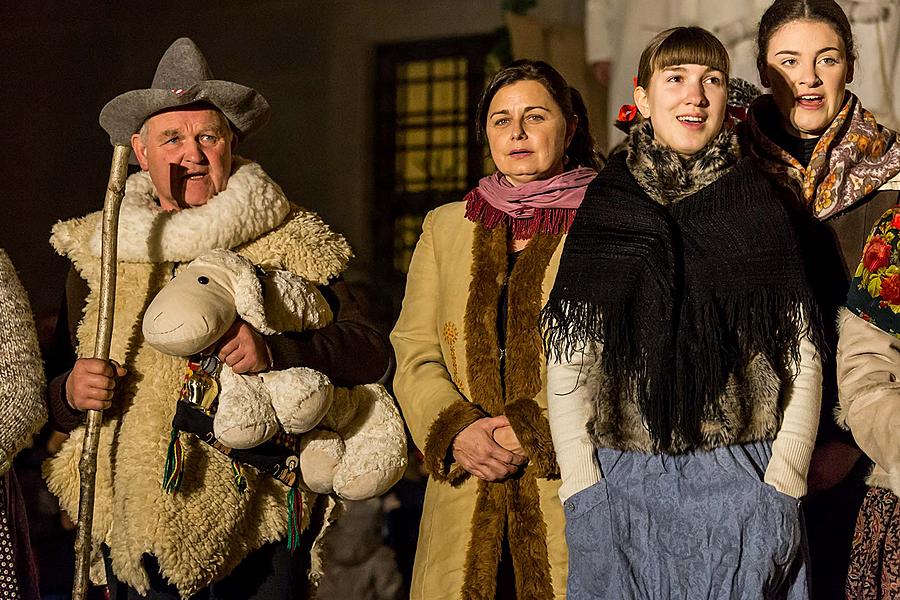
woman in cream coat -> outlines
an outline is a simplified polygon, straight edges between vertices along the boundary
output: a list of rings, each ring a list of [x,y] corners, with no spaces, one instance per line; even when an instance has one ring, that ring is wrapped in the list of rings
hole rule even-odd
[[[429,476],[410,597],[432,600],[464,598],[564,598],[566,581],[566,556],[562,509],[557,498],[558,472],[546,416],[545,371],[537,316],[552,287],[564,236],[598,164],[581,98],[550,65],[536,61],[517,61],[497,74],[488,86],[479,107],[478,128],[487,137],[498,172],[483,179],[464,201],[443,206],[428,214],[411,263],[402,311],[391,337],[398,363],[394,389],[415,443],[423,451]]]

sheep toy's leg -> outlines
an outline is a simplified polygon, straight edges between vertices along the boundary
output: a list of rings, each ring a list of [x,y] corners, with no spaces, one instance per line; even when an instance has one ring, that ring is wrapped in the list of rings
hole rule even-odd
[[[213,427],[216,438],[225,445],[237,449],[252,448],[272,438],[279,431],[279,423],[267,388],[260,377],[255,375],[237,375],[226,364],[219,375],[221,388],[218,407],[214,420]]]
[[[303,484],[314,493],[329,494],[334,491],[333,484],[336,472],[344,455],[344,443],[335,432],[322,429],[316,429],[303,435],[300,447],[300,475]]]
[[[334,476],[334,492],[346,500],[361,500],[381,495],[400,479],[407,465],[406,438],[402,419],[394,401],[382,386],[373,384],[353,388],[349,390],[338,388],[335,393],[342,396],[335,399],[335,406],[344,406],[356,403],[358,407],[350,421],[337,429],[344,441],[344,456]]]
[[[319,423],[331,407],[333,399],[333,387],[329,379],[323,374],[310,368],[299,367],[262,373],[260,377],[268,389],[274,410],[282,427],[287,433],[298,434],[308,432]]]

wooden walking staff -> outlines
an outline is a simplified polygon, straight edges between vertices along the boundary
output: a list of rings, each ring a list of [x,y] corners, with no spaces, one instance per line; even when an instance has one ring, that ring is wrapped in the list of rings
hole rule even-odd
[[[120,208],[124,193],[130,146],[117,144],[114,149],[104,204],[102,220],[102,242],[99,314],[93,358],[108,361],[113,327],[116,281],[117,249],[117,233]],[[84,600],[88,587],[92,539],[91,535],[92,527],[97,459],[102,414],[101,410],[88,410],[86,432],[79,466],[80,478],[80,491],[75,550],[75,574],[73,588],[73,600]]]

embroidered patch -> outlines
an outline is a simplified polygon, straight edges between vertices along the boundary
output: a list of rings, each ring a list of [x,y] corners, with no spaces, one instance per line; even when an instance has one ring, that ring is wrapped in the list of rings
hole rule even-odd
[[[448,347],[449,359],[449,369],[453,380],[462,393],[465,395],[464,387],[464,383],[459,373],[456,349],[456,345],[459,339],[458,328],[451,320],[444,324],[442,332],[443,337]]]

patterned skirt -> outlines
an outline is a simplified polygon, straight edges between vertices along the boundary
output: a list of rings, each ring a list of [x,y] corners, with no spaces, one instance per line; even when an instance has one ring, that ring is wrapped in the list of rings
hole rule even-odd
[[[605,478],[596,484],[571,496],[565,503],[569,563],[568,600],[808,600],[806,551],[798,501],[761,481],[771,455],[771,442],[756,442],[679,455],[649,454],[600,448],[596,453]]]
[[[847,600],[895,600],[900,598],[900,499],[888,489],[873,487],[868,491],[858,516],[854,538],[846,590]]]

